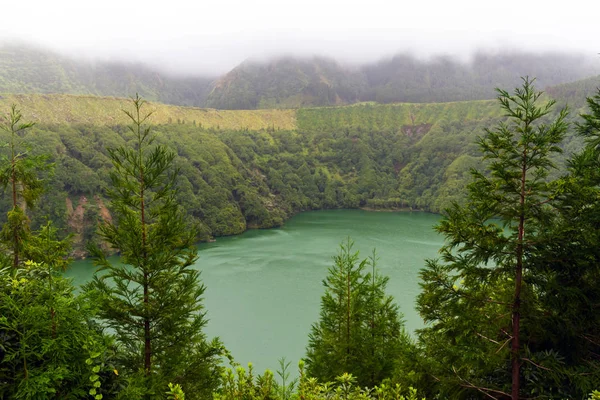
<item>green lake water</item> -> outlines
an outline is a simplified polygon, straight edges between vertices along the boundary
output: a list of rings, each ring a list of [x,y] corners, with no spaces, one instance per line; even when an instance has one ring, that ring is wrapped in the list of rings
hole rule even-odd
[[[355,241],[355,247],[365,259],[375,247],[379,258],[378,265],[380,272],[390,277],[387,290],[395,299],[405,317],[407,330],[412,331],[422,326],[422,321],[415,310],[415,299],[419,292],[418,274],[426,258],[435,258],[443,239],[432,228],[439,220],[439,216],[425,213],[404,213],[370,212],[359,210],[333,210],[301,213],[289,220],[282,229],[252,230],[237,236],[219,238],[216,242],[201,244],[197,266],[202,272],[202,279],[206,286],[205,304],[209,321],[206,331],[209,338],[219,336],[239,363],[246,364],[252,361],[257,371],[277,369],[279,358],[284,357],[294,365],[304,354],[311,325],[319,318],[320,297],[323,292],[322,282],[342,240],[349,236]],[[77,285],[88,281],[95,271],[91,261],[77,261],[67,273]]]

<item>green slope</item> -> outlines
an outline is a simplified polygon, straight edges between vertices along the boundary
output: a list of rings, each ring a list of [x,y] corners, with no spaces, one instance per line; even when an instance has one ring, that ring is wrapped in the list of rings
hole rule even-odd
[[[520,76],[536,76],[538,87],[545,88],[600,74],[598,62],[570,53],[477,53],[468,64],[449,57],[436,57],[425,61],[403,53],[375,62],[348,67],[325,57],[302,58],[284,57],[265,62],[246,61],[221,77],[171,76],[144,65],[119,62],[88,62],[69,58],[53,52],[28,46],[0,44],[0,93],[52,93],[128,97],[137,93],[150,100],[170,104],[228,109],[262,109],[341,105],[369,101],[384,103],[406,102],[421,103],[494,99],[494,87],[508,88],[520,85]]]
[[[345,104],[357,102],[360,94],[365,88],[366,82],[359,72],[348,70],[333,60],[324,58],[298,59],[289,57],[275,60],[268,63],[252,62],[248,61],[240,65],[218,80],[213,86],[207,98],[206,104],[211,107],[226,109],[291,108],[306,106],[322,106],[334,104]]]
[[[121,110],[128,107],[129,100],[124,98],[47,94],[0,94],[0,110],[8,110],[11,104],[18,104],[26,119],[46,124],[71,124],[114,125],[122,124],[127,122],[127,118]],[[234,129],[295,129],[295,110],[259,110],[235,111],[208,109],[168,105],[157,103],[150,103],[148,108],[154,111],[150,121],[154,124],[194,124],[207,128]]]
[[[143,65],[138,64],[110,62],[98,62],[94,63],[76,60],[45,50],[23,45],[0,44],[0,93],[52,93],[83,94],[126,97],[138,93],[148,99],[164,103],[194,106],[202,106],[213,77],[173,77]]]
[[[546,93],[560,102],[566,104],[568,104],[571,109],[579,110],[586,105],[586,98],[592,96],[597,93],[598,89],[600,86],[600,75],[585,79],[554,86],[546,89]]]
[[[504,120],[495,100],[478,101],[419,104],[382,104],[368,103],[337,107],[307,108],[291,110],[222,111],[151,104],[147,110],[154,110],[152,121],[160,141],[176,152],[179,175],[179,201],[188,211],[189,217],[201,222],[204,238],[239,233],[250,227],[269,227],[281,224],[294,213],[304,210],[328,208],[414,209],[438,212],[459,198],[470,178],[469,168],[481,166],[481,162],[475,140],[484,130]],[[62,95],[2,95],[0,109],[6,111],[13,101],[22,107],[26,118],[40,123],[23,139],[32,144],[34,153],[50,153],[56,165],[56,172],[44,201],[32,215],[37,224],[48,214],[60,226],[76,233],[81,249],[84,241],[94,238],[95,224],[102,215],[102,198],[111,166],[105,149],[125,143],[130,139],[121,110],[129,105],[125,99]],[[566,153],[576,151],[582,144],[571,134],[564,144]],[[6,199],[1,199],[0,209],[7,209]]]
[[[215,82],[206,103],[214,108],[237,109],[337,105],[368,101],[382,103],[407,102],[419,103],[445,102],[494,99],[496,87],[510,88],[520,85],[520,77],[528,75],[537,78],[537,85],[541,88],[568,82],[598,74],[600,70],[595,60],[589,60],[580,55],[564,53],[549,53],[541,54],[512,52],[496,54],[477,53],[469,63],[460,62],[450,57],[438,57],[423,61],[410,55],[400,54],[391,58],[349,69],[329,59],[319,58],[306,59],[286,58],[265,62],[245,62]]]

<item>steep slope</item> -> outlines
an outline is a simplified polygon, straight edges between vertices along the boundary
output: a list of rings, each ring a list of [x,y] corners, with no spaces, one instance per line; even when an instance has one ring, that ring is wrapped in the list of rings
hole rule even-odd
[[[600,66],[597,60],[589,60],[579,55],[564,53],[537,54],[516,52],[495,54],[477,53],[469,63],[460,62],[450,57],[439,57],[423,60],[404,54],[350,68],[324,57],[304,58],[285,57],[266,62],[246,61],[219,79],[184,76],[178,77],[166,75],[144,65],[100,62],[92,63],[65,57],[53,52],[20,45],[0,45],[0,93],[53,93],[129,97],[137,92],[147,99],[169,104],[209,107],[224,109],[258,109],[340,105],[368,101],[383,103],[404,102],[437,102],[462,101],[495,98],[494,87],[513,87],[520,84],[520,77],[526,75],[537,77],[537,87],[544,88],[600,74]]]
[[[143,65],[122,63],[93,63],[74,60],[49,51],[26,46],[0,44],[0,93],[61,93],[127,97],[137,93],[151,100],[167,103],[192,106],[201,106],[204,102],[212,78],[204,77],[189,77],[183,78],[168,76]]]
[[[207,98],[207,106],[216,108],[227,109],[284,108],[296,108],[304,106],[317,106],[352,103],[357,101],[360,93],[364,90],[365,84],[361,74],[346,69],[333,60],[324,58],[298,59],[288,57],[279,59],[266,63],[247,61],[237,67],[216,82]]]
[[[564,53],[552,53],[540,54],[519,52],[491,54],[481,52],[476,54],[469,63],[460,63],[449,57],[437,57],[425,62],[406,55],[399,55],[365,67],[364,71],[370,89],[360,97],[364,100],[371,100],[383,103],[396,102],[436,102],[490,99],[495,97],[495,87],[506,88],[519,86],[521,77],[526,76],[536,77],[536,86],[542,88],[587,77],[600,72],[599,64],[580,55]]]
[[[577,110],[586,105],[586,98],[595,95],[598,91],[600,87],[600,75],[585,79],[550,87],[546,89],[546,93],[550,96],[558,100],[562,103],[568,104],[573,109]]]
[[[198,222],[202,228],[202,238],[239,233],[249,228],[278,226],[294,213],[304,210],[330,208],[415,209],[439,212],[459,198],[470,178],[469,168],[482,166],[475,140],[486,128],[497,125],[504,117],[495,100],[469,102],[372,104],[287,110],[222,111],[149,104],[148,110],[155,110],[152,122],[159,141],[174,151],[178,169],[178,200],[187,211],[190,219]],[[94,240],[96,223],[111,216],[103,205],[103,193],[109,182],[108,173],[111,167],[106,150],[128,142],[131,138],[119,109],[128,107],[124,99],[61,95],[13,95],[0,99],[0,110],[7,110],[10,103],[17,102],[23,107],[26,118],[40,122],[22,139],[31,144],[31,152],[50,154],[57,169],[48,186],[49,190],[32,217],[35,224],[40,224],[47,215],[59,226],[75,233],[80,255],[86,241]],[[559,166],[568,154],[580,148],[581,143],[571,134],[564,143],[565,156],[556,160]],[[0,197],[0,210],[9,209],[9,199]],[[8,139],[0,133],[0,144]],[[565,98],[558,97],[558,103],[565,103]],[[573,83],[574,87],[591,83]]]
[[[295,107],[349,104],[357,102],[374,101],[381,103],[408,102],[422,103],[494,99],[496,87],[514,87],[520,85],[520,78],[527,75],[537,77],[537,87],[542,88],[587,77],[600,72],[600,65],[577,55],[563,53],[535,54],[513,52],[502,54],[477,53],[469,63],[462,63],[450,57],[437,57],[427,61],[420,60],[410,55],[402,54],[352,70],[348,70],[330,60],[316,58],[311,60],[287,58],[265,63],[249,62],[242,64],[216,82],[207,99],[207,104],[213,107],[229,109],[247,109],[277,107]]]
[[[197,220],[202,229],[202,238],[240,233],[249,228],[278,226],[295,213],[304,210],[328,208],[415,208],[436,211],[441,206],[436,203],[445,184],[445,171],[459,156],[477,157],[471,143],[484,127],[499,120],[499,111],[491,101],[432,104],[362,105],[294,110],[218,111],[150,104],[148,109],[154,109],[153,122],[158,141],[165,144],[177,154],[178,180],[178,200],[187,211],[190,220]],[[0,109],[6,110],[11,102],[18,101],[23,107],[26,118],[34,117],[39,123],[22,139],[31,144],[31,152],[50,154],[56,167],[43,200],[31,215],[35,226],[48,216],[59,226],[75,234],[77,253],[81,256],[86,242],[95,238],[96,223],[108,217],[102,196],[109,182],[110,163],[106,150],[126,143],[131,138],[118,109],[127,106],[122,99],[56,95],[23,95],[1,99]],[[0,198],[0,210],[7,209],[9,198]],[[453,169],[461,174],[465,171],[461,163]],[[175,116],[185,123],[167,122]],[[0,133],[0,143],[7,140],[4,133]]]

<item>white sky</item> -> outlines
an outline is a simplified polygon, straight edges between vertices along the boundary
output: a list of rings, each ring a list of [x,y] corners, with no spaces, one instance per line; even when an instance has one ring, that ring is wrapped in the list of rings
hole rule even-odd
[[[600,52],[600,0],[572,0],[565,2],[550,0],[293,0],[103,0],[94,2],[87,0],[0,0],[0,41],[20,39],[79,56],[106,59],[116,58],[147,62],[171,71],[203,73],[223,73],[247,58],[287,54],[331,56],[341,61],[357,62],[370,61],[402,51],[409,51],[417,55],[454,54],[464,57],[475,49],[564,50],[581,51],[591,56]]]

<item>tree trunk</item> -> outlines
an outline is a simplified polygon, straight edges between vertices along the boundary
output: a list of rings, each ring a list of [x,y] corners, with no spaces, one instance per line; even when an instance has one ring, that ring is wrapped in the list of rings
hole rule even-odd
[[[348,268],[347,273],[347,331],[346,340],[347,352],[346,350],[347,356],[347,361],[348,363],[350,352],[350,329],[351,311],[350,306],[351,308],[351,301],[350,296],[351,298],[350,276],[350,264],[346,267]]]
[[[144,276],[144,308],[145,312],[144,319],[144,366],[146,376],[149,376],[151,371],[151,356],[152,354],[149,309],[149,275],[147,270],[148,266],[147,261],[148,256],[147,251],[147,237],[145,215],[145,201],[144,197],[145,189],[145,181],[144,172],[143,153],[141,135],[141,131],[140,112],[139,107],[136,107],[137,117],[137,131],[139,143],[138,150],[138,157],[140,176],[139,175],[140,195],[141,229],[142,231],[142,253]]]
[[[14,148],[12,150],[12,166],[11,175],[12,191],[13,211],[17,210],[17,191],[16,172]],[[19,242],[18,227],[13,225],[13,268],[17,270],[19,263]]]
[[[148,274],[144,271],[144,303],[145,307],[144,326],[144,367],[146,376],[150,376],[151,366],[151,348],[150,325],[150,320],[148,316],[149,295],[148,286]]]
[[[520,316],[521,294],[523,271],[523,255],[524,251],[523,247],[524,233],[525,212],[524,208],[525,204],[525,189],[527,166],[526,158],[528,153],[524,151],[523,156],[521,182],[520,205],[520,211],[518,231],[518,240],[516,252],[515,283],[515,289],[512,310],[512,341],[511,345],[512,361],[512,389],[511,396],[513,400],[519,400],[520,382],[520,357],[519,353],[520,343]]]

